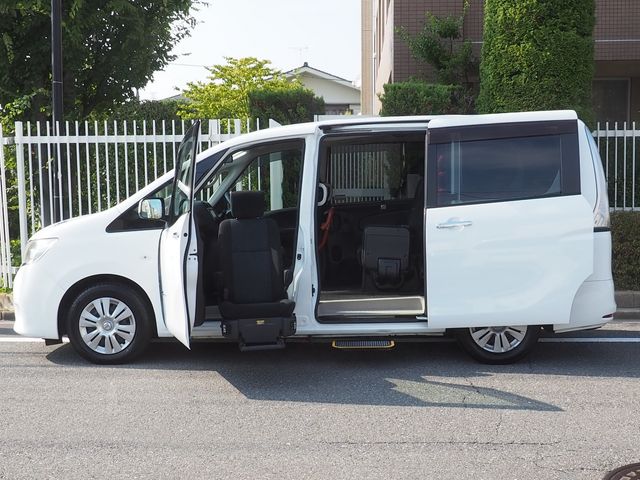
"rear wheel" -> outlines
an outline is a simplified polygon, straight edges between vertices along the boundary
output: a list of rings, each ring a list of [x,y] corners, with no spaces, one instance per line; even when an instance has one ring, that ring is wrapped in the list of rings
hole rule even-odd
[[[493,364],[507,364],[516,362],[531,352],[537,342],[540,332],[540,326],[510,326],[506,327],[477,327],[459,330],[457,334],[458,342],[473,358],[482,363]]]
[[[91,362],[101,364],[114,364],[128,362],[140,354],[147,346],[151,337],[151,315],[144,301],[131,289],[118,284],[100,284],[89,288],[80,293],[70,306],[66,321],[67,333],[71,343],[78,353]]]

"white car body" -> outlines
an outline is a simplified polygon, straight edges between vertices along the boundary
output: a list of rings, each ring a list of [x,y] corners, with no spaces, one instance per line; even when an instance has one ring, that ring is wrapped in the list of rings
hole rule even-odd
[[[484,115],[392,118],[350,118],[346,120],[294,125],[269,129],[240,136],[200,153],[196,160],[200,163],[222,152],[238,151],[263,142],[286,139],[304,140],[304,172],[301,180],[295,266],[288,294],[296,303],[297,337],[415,336],[441,334],[449,329],[485,326],[532,325],[550,326],[557,332],[596,328],[610,320],[616,308],[611,270],[611,235],[607,226],[598,227],[593,218],[603,207],[607,197],[600,158],[590,147],[586,126],[570,111]],[[411,321],[325,323],[316,318],[318,271],[316,251],[318,239],[315,215],[319,145],[328,132],[347,132],[365,129],[370,133],[409,129],[427,134],[469,126],[493,127],[556,121],[576,122],[579,153],[579,194],[543,198],[458,205],[424,209],[426,244],[426,311]],[[108,225],[173,178],[168,173],[109,210],[55,224],[37,232],[30,241],[57,239],[39,258],[21,267],[14,282],[15,331],[21,335],[58,340],[64,333],[65,308],[78,292],[100,280],[119,282],[136,292],[151,306],[155,320],[155,332],[159,338],[175,336],[188,346],[190,338],[222,338],[219,321],[208,321],[192,330],[179,305],[190,302],[188,298],[169,299],[167,293],[193,289],[193,276],[185,280],[175,273],[190,243],[183,241],[171,250],[160,246],[161,237],[189,229],[189,215],[167,228],[107,232]],[[469,221],[469,228],[447,228],[446,221]],[[466,273],[460,277],[458,268],[464,268]],[[191,304],[186,310],[187,315],[194,310]],[[429,198],[428,172],[425,176]]]

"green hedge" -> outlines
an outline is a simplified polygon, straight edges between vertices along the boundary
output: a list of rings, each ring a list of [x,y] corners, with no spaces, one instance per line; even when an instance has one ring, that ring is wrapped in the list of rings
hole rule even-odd
[[[457,91],[458,87],[450,85],[430,84],[420,81],[409,81],[384,85],[384,93],[379,97],[382,103],[382,107],[380,113],[382,116],[407,115],[421,115],[450,113],[453,107],[454,98]]]
[[[480,70],[480,92],[477,103],[479,113],[558,109],[575,109],[583,120],[592,124],[591,88],[594,68],[594,44],[592,36],[595,20],[595,0],[485,0],[484,40]]]
[[[616,290],[640,290],[640,212],[618,212],[611,215],[613,250],[613,274]]]
[[[312,90],[301,87],[294,89],[256,90],[249,93],[249,106],[250,116],[254,118],[259,118],[262,124],[265,126],[268,119],[272,119],[283,125],[313,121],[315,114],[324,114],[325,110],[325,106],[323,98],[315,96]]]

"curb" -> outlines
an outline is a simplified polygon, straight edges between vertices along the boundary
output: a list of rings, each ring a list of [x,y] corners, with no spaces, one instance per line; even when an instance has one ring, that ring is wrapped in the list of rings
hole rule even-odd
[[[0,320],[14,320],[14,312],[12,300],[11,295],[6,293],[0,293]]]
[[[640,309],[619,308],[614,315],[614,320],[640,320]]]
[[[640,310],[640,291],[615,291],[615,299],[618,309],[633,309]]]

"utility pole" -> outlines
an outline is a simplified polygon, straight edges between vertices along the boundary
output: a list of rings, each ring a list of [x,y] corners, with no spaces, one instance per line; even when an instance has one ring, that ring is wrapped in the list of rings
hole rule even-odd
[[[63,84],[62,61],[62,40],[61,17],[61,0],[51,0],[51,39],[52,61],[52,88],[53,126],[55,135],[63,134],[64,123],[63,122]],[[52,216],[42,220],[44,225],[49,223],[50,218],[54,223],[62,219],[61,197],[62,193],[61,182],[64,165],[63,157],[59,153],[63,150],[56,144],[53,149],[54,153],[54,161],[50,164],[49,171],[49,175],[52,176],[52,192],[53,204],[48,206]],[[48,195],[45,197],[47,202],[50,198]]]

